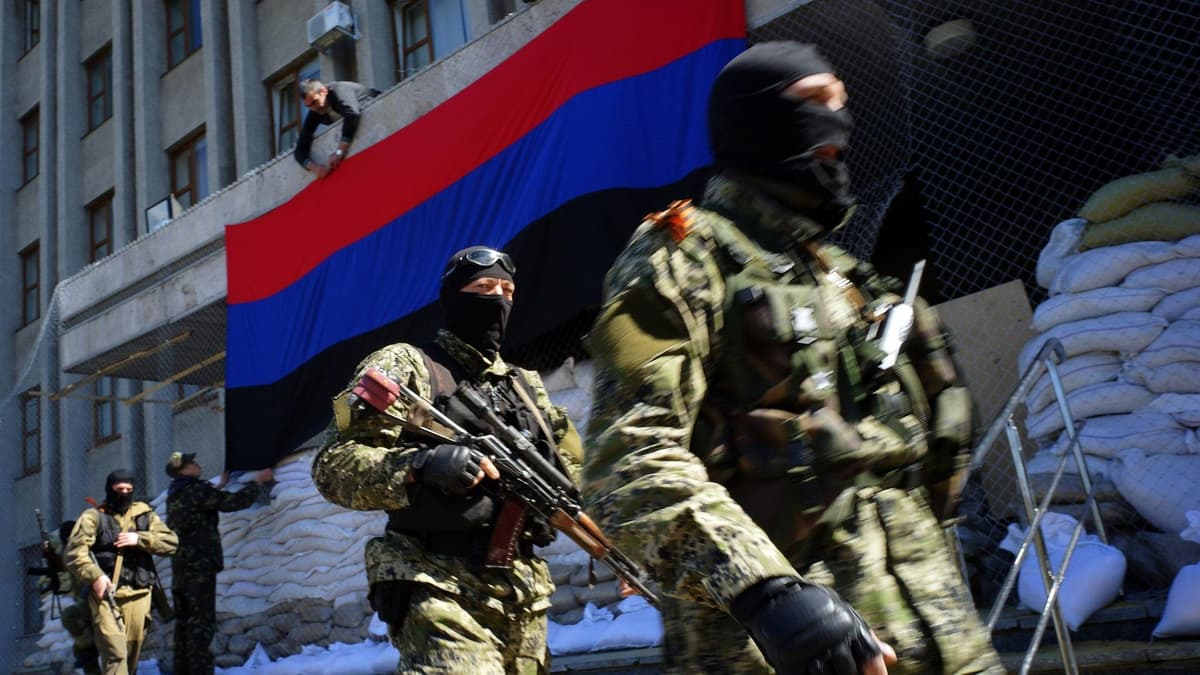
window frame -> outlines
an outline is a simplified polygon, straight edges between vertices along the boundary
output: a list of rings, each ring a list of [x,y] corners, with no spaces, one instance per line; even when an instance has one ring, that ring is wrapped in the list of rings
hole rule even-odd
[[[94,263],[112,254],[114,250],[113,225],[113,217],[112,206],[114,193],[110,190],[93,201],[86,206],[89,235],[89,262]],[[96,236],[97,215],[105,217],[105,222],[101,223],[104,227],[104,237],[98,240]],[[96,253],[102,248],[107,248],[101,256]]]
[[[118,425],[116,387],[114,378],[107,376],[100,376],[93,384],[93,448],[109,443],[120,438],[120,433]],[[108,434],[102,434],[101,420],[107,414],[110,428]]]
[[[20,4],[22,14],[21,19],[21,31],[22,49],[21,56],[27,54],[40,43],[40,0],[22,0]]]
[[[94,130],[113,115],[112,78],[112,48],[110,42],[97,51],[84,62],[86,84],[87,118],[87,132]],[[102,83],[98,92],[93,89],[93,75],[97,66],[103,69],[100,75]],[[102,108],[99,119],[94,119],[94,104],[97,100],[101,101]]]
[[[40,319],[40,240],[36,240],[19,252],[21,263],[21,274],[22,294],[21,298],[22,316],[21,328],[30,325]],[[32,292],[33,298],[33,311],[30,310],[29,297]],[[32,284],[30,280],[30,266],[32,266]]]
[[[22,186],[30,182],[40,174],[40,111],[36,106],[20,118],[22,157]],[[30,158],[33,158],[32,169],[30,163]],[[32,145],[30,141],[32,135]]]
[[[170,193],[179,201],[182,211],[186,211],[201,200],[208,196],[206,177],[201,186],[198,177],[201,171],[207,171],[206,161],[202,162],[198,159],[197,146],[201,143],[205,143],[205,161],[207,157],[206,136],[203,127],[199,132],[192,134],[168,150],[169,176]],[[183,185],[178,184],[178,178],[176,169],[178,156],[188,152],[189,182]],[[202,186],[205,190],[205,194],[197,194]],[[186,193],[186,204],[183,198]]]
[[[41,422],[40,418],[41,410],[41,397],[36,393],[37,387],[24,392],[21,396],[22,412],[22,456],[23,478],[39,473],[41,469]],[[36,456],[36,463],[29,462],[30,452],[29,442],[33,439]],[[28,406],[33,405],[33,413],[36,426],[29,427],[29,413]]]
[[[433,37],[432,14],[429,0],[392,0],[390,4],[392,10],[393,50],[395,54],[395,66],[397,73],[397,81],[402,81],[431,65],[436,60]],[[407,45],[407,35],[404,29],[406,25],[405,14],[408,9],[418,5],[424,6],[425,28],[425,37],[418,41],[412,46]],[[407,60],[409,55],[417,52],[423,48],[427,49],[427,62],[422,66],[408,73]]]
[[[200,11],[200,0],[164,0],[167,70],[172,69],[185,61],[203,46],[201,30],[199,25]],[[172,26],[171,10],[173,4],[180,4],[182,11],[182,26]],[[183,34],[183,52],[176,61],[176,56],[172,48],[172,41],[176,35]]]
[[[268,88],[270,99],[272,122],[272,156],[291,151],[295,146],[295,141],[288,147],[283,147],[282,137],[294,128],[297,140],[302,127],[307,110],[303,105],[298,88],[300,82],[305,79],[321,79],[320,59],[314,52],[308,52],[301,60],[278,73],[269,80]],[[280,126],[282,119],[282,110],[285,105],[293,109],[295,116],[292,122],[284,126]],[[325,127],[321,125],[318,129]]]

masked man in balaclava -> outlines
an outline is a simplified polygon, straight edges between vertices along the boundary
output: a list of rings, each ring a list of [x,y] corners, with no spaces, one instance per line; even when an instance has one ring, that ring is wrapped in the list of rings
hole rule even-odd
[[[104,675],[124,675],[136,672],[140,651],[151,622],[152,590],[159,580],[152,555],[170,556],[177,550],[178,538],[162,521],[147,502],[134,499],[134,477],[131,471],[119,468],[108,475],[105,485],[105,502],[96,508],[86,510],[78,519],[67,543],[66,562],[73,576],[83,585],[91,588],[88,598],[94,642],[100,654]]]
[[[780,42],[755,45],[731,61],[717,77],[709,97],[710,138],[718,170],[698,204],[679,201],[644,221],[605,278],[604,304],[589,339],[596,370],[583,483],[586,505],[617,545],[646,566],[662,587],[665,655],[670,673],[883,672],[882,651],[899,653],[893,672],[1003,672],[945,545],[928,497],[947,494],[969,438],[970,399],[960,384],[936,317],[919,301],[911,334],[891,364],[878,338],[898,286],[823,240],[849,217],[853,203],[844,159],[851,125],[843,83],[812,45]]]
[[[452,255],[442,274],[440,300],[446,321],[433,342],[419,347],[404,343],[392,344],[368,356],[359,365],[349,387],[334,399],[334,434],[313,462],[313,479],[319,491],[330,501],[350,509],[387,511],[388,523],[384,535],[368,541],[365,554],[372,606],[389,628],[390,639],[401,655],[397,672],[535,673],[548,671],[547,612],[553,585],[547,565],[534,554],[533,546],[549,544],[554,535],[545,521],[521,510],[496,496],[497,469],[490,460],[471,448],[433,441],[409,428],[409,410],[389,389],[388,382],[404,384],[468,428],[481,424],[449,403],[458,387],[470,388],[492,402],[499,417],[528,434],[545,457],[571,475],[578,473],[581,441],[562,407],[553,406],[538,374],[506,364],[499,355],[513,301],[515,265],[506,253],[477,245]],[[490,546],[491,542],[513,542],[505,546]]]

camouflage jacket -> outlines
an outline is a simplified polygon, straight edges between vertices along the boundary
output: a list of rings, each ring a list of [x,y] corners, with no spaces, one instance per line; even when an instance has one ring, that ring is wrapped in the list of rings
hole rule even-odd
[[[172,555],[178,548],[178,537],[157,515],[147,502],[135,501],[125,513],[114,516],[121,531],[135,531],[139,537],[135,548],[137,552],[165,556]],[[72,575],[84,586],[89,586],[97,579],[106,574],[91,556],[101,528],[102,513],[95,508],[87,510],[78,518],[67,545],[66,563]],[[136,529],[135,522],[144,514],[148,526],[144,529]],[[117,596],[136,590],[118,584]],[[128,563],[123,567],[128,571]]]
[[[176,532],[179,538],[179,547],[172,561],[174,574],[180,577],[188,575],[211,576],[224,569],[223,560],[223,550],[219,529],[219,512],[235,512],[246,508],[254,503],[260,489],[258,483],[250,483],[236,493],[220,490],[206,480],[188,476],[182,476],[175,479],[169,487],[166,503],[168,526]]]
[[[782,548],[795,541],[796,517],[831,506],[831,500],[868,474],[931,459],[926,425],[931,423],[931,400],[952,388],[955,378],[936,317],[921,304],[913,333],[921,337],[921,364],[915,368],[906,357],[887,377],[869,377],[857,367],[868,354],[864,307],[893,300],[896,287],[833,246],[798,247],[787,242],[788,221],[803,217],[724,174],[711,179],[701,206],[680,204],[643,222],[605,279],[605,304],[589,338],[596,371],[582,488],[590,511],[619,547],[646,565],[666,594],[724,608],[745,588],[766,577],[796,574]],[[902,414],[878,417],[857,410],[873,406],[878,391],[894,394],[907,405]],[[946,428],[952,451],[935,462],[953,464],[966,440],[962,427]],[[757,500],[758,509],[783,527],[771,530],[748,516],[746,503]],[[756,489],[765,479],[778,479],[786,488],[773,494]],[[813,466],[837,467],[840,472],[813,472]]]
[[[331,438],[313,462],[313,480],[321,494],[330,501],[350,509],[395,511],[407,507],[410,463],[417,451],[433,444],[403,431],[407,411],[398,403],[384,415],[360,403],[348,406],[347,396],[369,367],[378,369],[397,382],[404,383],[421,396],[431,398],[432,380],[419,349],[399,342],[376,351],[360,363],[346,390],[334,398],[335,420]],[[502,600],[526,605],[530,612],[545,609],[553,586],[544,562],[518,558],[510,570],[474,570],[461,558],[428,552],[417,538],[391,531],[367,544],[366,556],[369,583],[387,580],[413,581],[434,586],[449,593],[471,594],[503,611]],[[576,478],[582,455],[580,439],[563,407],[553,405],[539,375],[529,370],[521,373],[534,391],[534,401],[551,429],[565,465]],[[514,368],[498,357],[491,361],[444,329],[437,335],[436,343],[460,364],[472,381],[481,382],[507,377]]]

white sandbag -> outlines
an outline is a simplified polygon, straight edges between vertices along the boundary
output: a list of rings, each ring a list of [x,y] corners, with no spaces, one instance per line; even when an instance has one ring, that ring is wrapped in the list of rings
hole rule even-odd
[[[1177,574],[1171,586],[1162,617],[1152,633],[1153,637],[1190,636],[1200,635],[1200,563],[1184,566]]]
[[[1180,532],[1180,538],[1194,543],[1200,543],[1200,511],[1187,511],[1185,515],[1188,525],[1184,530]]]
[[[550,621],[548,625],[547,640],[552,656],[589,652],[592,648],[601,630],[614,620],[613,612],[589,602],[584,608],[584,615],[577,624],[561,625]]]
[[[1168,322],[1147,312],[1121,312],[1110,315],[1061,324],[1030,340],[1022,349],[1018,358],[1019,371],[1024,374],[1047,340],[1056,339],[1060,341],[1068,357],[1096,351],[1102,352],[1139,353],[1166,329]]]
[[[1156,288],[1163,289],[1169,292],[1177,292],[1193,287],[1200,278],[1200,258],[1185,258],[1163,262],[1138,269],[1128,274],[1121,285],[1127,288]]]
[[[1193,451],[1188,442],[1188,430],[1168,414],[1143,409],[1133,413],[1089,418],[1079,432],[1080,445],[1084,452],[1093,456],[1110,459],[1124,450],[1131,448],[1148,448],[1154,454],[1188,454]],[[1068,438],[1065,429],[1052,449],[1056,455],[1067,451]]]
[[[275,588],[254,582],[246,581],[241,581],[231,584],[227,595],[262,599],[270,596]]]
[[[1039,305],[1034,311],[1031,327],[1035,332],[1043,332],[1058,324],[1127,311],[1138,312],[1149,311],[1161,301],[1167,293],[1159,289],[1140,288],[1102,287],[1078,293],[1066,293],[1054,296]]]
[[[1120,550],[1101,542],[1097,536],[1083,534],[1073,553],[1058,595],[1058,602],[1064,618],[1071,630],[1076,630],[1097,610],[1111,603],[1120,591],[1126,568],[1126,560]],[[1073,517],[1051,512],[1044,516],[1041,527],[1052,571],[1057,574],[1061,568],[1067,545],[1077,522]],[[1018,597],[1022,605],[1037,612],[1042,611],[1047,595],[1046,587],[1035,551],[1032,546],[1022,562],[1018,578]],[[1015,523],[1009,525],[1009,533],[1000,547],[1015,553],[1026,531]]]
[[[1026,470],[1029,475],[1042,474],[1053,474],[1056,470],[1060,456],[1055,454],[1055,448],[1044,448],[1040,450],[1032,457],[1026,461]],[[1094,481],[1107,479],[1110,459],[1085,454],[1084,458],[1090,478]],[[1078,467],[1074,460],[1070,458],[1065,463],[1064,474],[1079,475]],[[1065,443],[1065,434],[1060,440],[1060,444]]]
[[[1170,415],[1183,425],[1190,427],[1200,427],[1200,394],[1165,393],[1158,396],[1149,404],[1148,409],[1163,412]]]
[[[617,606],[618,613],[613,621],[603,627],[591,649],[593,651],[658,646],[663,638],[663,628],[661,614],[641,596],[632,596],[622,600]]]
[[[1184,362],[1168,363],[1154,368],[1134,363],[1128,363],[1123,366],[1121,374],[1122,379],[1145,386],[1151,391],[1157,393],[1200,393],[1200,361],[1182,361]]]
[[[1074,421],[1105,415],[1128,413],[1147,406],[1155,399],[1156,395],[1141,385],[1118,382],[1103,382],[1075,390],[1067,395],[1068,406]],[[1058,432],[1066,427],[1057,402],[1029,415],[1026,426],[1027,433],[1032,438],[1042,438]]]
[[[1088,221],[1082,218],[1071,218],[1058,223],[1052,230],[1049,241],[1045,247],[1040,251],[1036,268],[1036,281],[1042,288],[1050,288],[1055,278],[1066,262],[1068,258],[1078,254],[1080,240]]]
[[[1186,311],[1178,317],[1182,320],[1200,320],[1200,307],[1196,307]]]
[[[594,362],[590,360],[576,362],[575,367],[575,379],[579,386],[586,391],[591,392],[594,379]]]
[[[1200,286],[1193,287],[1171,293],[1162,298],[1152,311],[1154,315],[1173,321],[1179,318],[1187,311],[1200,307]]]
[[[1142,449],[1128,449],[1118,454],[1110,467],[1110,478],[1121,494],[1137,511],[1140,515],[1156,527],[1167,532],[1180,532],[1188,526],[1186,514],[1188,510],[1200,510],[1200,455],[1147,455]]]
[[[1056,366],[1066,393],[1097,383],[1116,380],[1122,366],[1122,359],[1115,352],[1088,352],[1065,360]],[[1032,411],[1041,410],[1052,402],[1055,394],[1048,371],[1044,372],[1031,386],[1026,400],[1028,409]]]
[[[547,392],[552,393],[567,389],[573,388],[577,386],[573,373],[574,367],[574,362],[573,358],[567,358],[559,367],[551,370],[544,370],[539,372]]]
[[[1167,364],[1188,361],[1200,361],[1200,321],[1181,319],[1171,323],[1155,340],[1128,361],[1133,365],[1149,368],[1156,368]]]
[[[1171,242],[1144,241],[1094,249],[1076,255],[1067,260],[1055,277],[1050,287],[1051,294],[1075,293],[1106,286],[1117,286],[1130,273],[1140,268],[1174,259],[1178,256]]]
[[[272,537],[273,541],[283,544],[291,542],[297,539],[324,539],[348,542],[351,532],[343,528],[333,525],[315,521],[298,521],[276,532]]]

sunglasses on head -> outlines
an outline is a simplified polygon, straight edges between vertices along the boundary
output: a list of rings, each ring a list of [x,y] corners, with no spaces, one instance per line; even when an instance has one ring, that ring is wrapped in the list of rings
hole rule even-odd
[[[488,248],[473,250],[455,258],[447,267],[443,275],[443,280],[450,276],[464,264],[469,264],[479,268],[486,268],[498,263],[507,272],[511,275],[515,275],[515,266],[510,256],[506,253]]]

